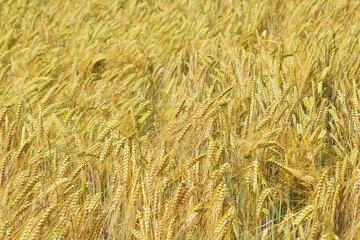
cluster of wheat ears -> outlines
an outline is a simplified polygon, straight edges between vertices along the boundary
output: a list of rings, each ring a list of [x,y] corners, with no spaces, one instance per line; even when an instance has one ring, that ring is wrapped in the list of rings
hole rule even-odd
[[[0,5],[0,239],[136,239],[140,240],[201,239],[360,239],[360,105],[360,2],[352,0],[333,1],[323,0],[227,0],[217,1],[195,0],[54,0],[1,0]]]

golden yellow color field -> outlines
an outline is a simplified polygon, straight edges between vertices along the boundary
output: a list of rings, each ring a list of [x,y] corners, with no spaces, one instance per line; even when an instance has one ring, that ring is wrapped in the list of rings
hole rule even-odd
[[[146,0],[1,0],[0,5],[0,239],[27,240],[48,239],[205,240],[236,239],[240,240],[301,239],[360,239],[360,8],[360,1],[353,0]]]

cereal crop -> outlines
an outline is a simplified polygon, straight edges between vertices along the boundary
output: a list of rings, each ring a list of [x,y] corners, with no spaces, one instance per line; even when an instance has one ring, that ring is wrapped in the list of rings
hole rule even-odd
[[[360,239],[360,1],[354,0],[220,0],[0,0],[0,240],[77,239],[175,240],[220,239],[268,240],[273,239]]]

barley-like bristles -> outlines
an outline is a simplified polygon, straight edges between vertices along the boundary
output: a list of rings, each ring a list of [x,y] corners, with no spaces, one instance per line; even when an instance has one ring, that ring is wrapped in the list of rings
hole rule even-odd
[[[294,220],[293,225],[297,226],[302,221],[315,209],[315,206],[314,205],[310,205],[308,206],[307,206],[299,212],[295,219]]]
[[[186,185],[185,180],[181,182],[175,194],[173,200],[172,207],[174,210],[178,210],[177,209],[181,201],[183,196],[185,193]]]
[[[90,201],[89,205],[86,207],[85,212],[85,218],[87,218],[89,214],[93,212],[96,208],[100,201],[101,196],[102,194],[100,193],[98,193],[94,195]]]
[[[214,160],[214,164],[220,163],[219,162],[222,154],[225,149],[225,144],[222,144],[219,148],[215,155]]]
[[[7,108],[5,108],[1,110],[0,115],[0,127],[2,127],[2,125],[4,122],[7,110],[9,109]]]
[[[231,221],[235,214],[235,209],[234,207],[230,207],[225,214],[218,222],[215,228],[214,233],[216,235],[220,234],[220,233],[224,228],[227,223]]]
[[[193,225],[190,229],[191,230],[187,233],[186,238],[186,240],[191,240],[193,238],[194,232],[195,232],[197,227],[195,226],[197,225]]]
[[[175,226],[174,226],[176,219],[176,217],[172,218],[172,219],[169,224],[166,237],[166,240],[171,240],[173,239],[174,229]]]
[[[31,143],[31,140],[33,139],[29,139],[27,140],[21,145],[19,150],[15,156],[14,157],[14,161],[16,162],[20,159],[22,154],[26,151]]]
[[[24,205],[19,209],[16,211],[12,217],[13,220],[17,218],[20,214],[24,213],[29,207],[30,209],[30,204],[26,204]]]
[[[134,113],[135,116],[140,116],[141,113],[146,109],[149,104],[149,101],[144,101],[146,102],[141,103],[136,109]]]
[[[36,176],[32,179],[28,183],[25,187],[15,199],[12,204],[12,206],[16,206],[29,192],[40,179],[41,176],[39,175],[37,176]]]
[[[181,133],[181,134],[178,141],[180,142],[184,137],[187,132],[188,132],[192,125],[192,123],[189,123],[184,129]]]
[[[215,203],[216,203],[214,207],[216,209],[214,209],[217,214],[220,214],[222,209],[222,206],[226,196],[227,188],[225,183],[223,182],[219,184],[217,193],[216,193],[214,197],[216,201]]]
[[[8,158],[11,154],[13,152],[9,151],[5,156],[0,163],[0,187],[1,189],[4,184],[5,174],[5,170],[6,162]]]
[[[315,221],[314,226],[313,224],[312,229],[310,235],[309,240],[313,240],[317,239],[319,233],[320,227],[320,223],[319,221]]]
[[[134,131],[135,131],[137,132],[139,127],[138,125],[136,116],[134,112],[134,110],[131,106],[130,113],[131,118]]]
[[[360,184],[360,171],[358,170],[357,170],[355,179],[354,186],[353,188],[355,193],[358,193]]]
[[[59,236],[61,232],[61,230],[65,225],[65,218],[61,218],[60,217],[59,222],[55,227],[52,234],[52,238],[50,239],[55,240],[59,239]]]
[[[0,229],[0,239],[3,240],[5,236],[6,232],[7,229],[10,222],[9,221],[5,221],[2,225]]]
[[[132,230],[133,235],[137,238],[136,239],[140,240],[144,240],[144,238],[141,233],[141,232],[135,229]]]
[[[207,125],[204,136],[204,139],[209,139],[209,141],[212,137],[212,133],[211,133],[214,121],[214,120],[207,121],[209,120],[205,119],[205,122],[208,122]],[[213,113],[216,114],[216,113],[217,112]]]
[[[129,177],[130,171],[130,143],[128,139],[125,144],[124,152],[123,157],[123,161],[122,159],[123,164],[122,169],[123,167],[122,175],[123,179],[122,180],[123,184],[127,185],[129,181],[130,175]]]
[[[205,122],[209,121],[209,119],[213,119],[216,115],[217,114],[219,113],[220,109],[221,108],[215,108],[211,110],[212,111],[207,112],[203,119],[204,119],[204,123]]]
[[[259,148],[265,148],[275,146],[282,148],[277,142],[273,141],[266,141],[258,143],[256,147]]]
[[[151,215],[150,208],[147,207],[144,211],[144,218],[145,230],[146,236],[151,236],[150,233],[151,225],[150,227],[151,221]]]
[[[98,138],[98,141],[103,141],[107,134],[108,134],[115,128],[119,125],[120,125],[120,122],[115,120],[111,122],[110,123],[100,134]]]
[[[69,182],[71,183],[77,176],[78,178],[78,175],[85,166],[85,164],[81,164],[81,165],[77,167],[74,171],[69,177],[68,183]]]
[[[350,165],[353,166],[356,164],[356,160],[359,152],[357,148],[356,148],[352,150],[349,161],[350,161]]]
[[[7,204],[8,200],[8,197],[9,193],[12,189],[12,186],[9,182],[6,186],[4,191],[3,192],[1,204],[1,207],[3,207]]]
[[[64,120],[64,125],[67,126],[68,126],[69,123],[71,119],[75,114],[77,111],[76,109],[72,109],[67,115]]]
[[[39,218],[35,229],[32,233],[29,239],[31,240],[35,240],[37,237],[37,236],[43,227],[45,223],[45,222],[50,216],[52,212],[52,211],[58,206],[54,205],[50,207],[49,207],[46,211],[42,216],[43,217]]]
[[[262,120],[256,127],[255,130],[257,131],[261,130],[264,126],[270,122],[272,118],[271,116],[268,116]]]
[[[271,188],[266,188],[268,189],[264,189],[261,193],[259,198],[258,199],[256,207],[256,211],[255,215],[257,219],[258,218],[260,217],[260,214],[263,208],[264,203],[267,197],[270,193],[271,192]]]
[[[8,151],[10,150],[12,138],[14,134],[15,123],[13,123],[9,129],[5,142],[4,141],[5,150]]]
[[[183,109],[185,105],[186,99],[183,99],[177,107],[174,113],[174,117],[176,118],[180,113]]]
[[[319,182],[317,188],[316,201],[321,203],[322,198],[325,192],[326,187],[325,184],[326,179],[328,172],[329,171],[324,171],[322,174]]]
[[[36,219],[33,218],[29,220],[27,225],[26,225],[25,229],[22,234],[20,238],[20,240],[25,240],[29,239],[29,235],[33,226],[34,223]]]
[[[225,224],[224,228],[223,229],[217,239],[226,239],[226,235],[228,238],[229,236],[227,236],[227,233],[228,233],[230,228],[230,224]]]
[[[314,181],[313,177],[304,174],[297,170],[289,168],[285,166],[280,163],[270,159],[270,160],[267,161],[281,168],[290,174],[306,182],[313,184],[314,182]]]
[[[119,186],[114,197],[114,199],[110,208],[110,212],[114,212],[116,209],[120,201],[121,196],[122,192],[123,194],[124,188],[123,186]]]
[[[107,139],[104,145],[104,147],[100,154],[100,158],[99,160],[100,164],[103,162],[109,153],[109,150],[111,146],[113,140],[111,136],[109,139]]]
[[[75,214],[76,212],[76,210],[78,203],[80,197],[83,192],[83,190],[81,189],[79,190],[78,190],[69,197],[66,202],[69,207],[70,211],[71,214]],[[62,215],[65,214],[64,212]]]
[[[220,99],[227,94],[232,90],[233,90],[233,88],[235,87],[231,86],[229,87],[222,92],[217,98]]]
[[[54,97],[56,92],[59,88],[62,88],[58,85],[56,85],[52,87],[47,92],[41,101],[42,104],[45,104],[50,101],[50,99]]]
[[[71,164],[72,163],[68,160],[70,160],[70,156],[68,156],[68,157],[64,159],[63,163],[59,169],[58,176],[57,175],[58,179],[60,179],[64,177],[66,172]]]

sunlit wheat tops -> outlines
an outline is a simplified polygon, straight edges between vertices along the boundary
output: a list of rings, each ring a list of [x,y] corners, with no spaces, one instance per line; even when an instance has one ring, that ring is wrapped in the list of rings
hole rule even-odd
[[[360,165],[359,157],[360,135],[360,41],[360,2],[348,0],[339,1],[281,0],[225,0],[221,1],[187,0],[172,1],[156,0],[128,0],[48,1],[2,0],[0,7],[0,239],[91,239],[162,240],[233,239],[244,240],[263,239],[360,239]]]

